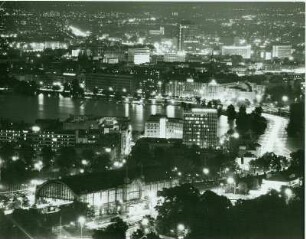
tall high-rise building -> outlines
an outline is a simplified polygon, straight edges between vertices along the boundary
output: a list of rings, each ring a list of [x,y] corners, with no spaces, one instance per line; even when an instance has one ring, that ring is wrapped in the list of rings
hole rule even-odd
[[[245,59],[250,59],[251,57],[251,45],[247,45],[245,46],[222,46],[222,55],[239,55],[243,57]]]
[[[178,44],[178,51],[181,52],[183,51],[188,52],[195,52],[196,48],[198,47],[199,41],[196,37],[198,31],[196,25],[190,23],[190,22],[187,22],[179,24]]]
[[[277,58],[283,59],[281,58],[287,58],[291,57],[292,50],[292,46],[290,45],[275,45],[274,47],[273,45],[272,52],[272,57]]]
[[[197,145],[201,148],[213,148],[217,146],[217,124],[218,118],[216,109],[207,109],[195,108],[188,112],[184,113],[183,139],[183,143],[187,145]]]

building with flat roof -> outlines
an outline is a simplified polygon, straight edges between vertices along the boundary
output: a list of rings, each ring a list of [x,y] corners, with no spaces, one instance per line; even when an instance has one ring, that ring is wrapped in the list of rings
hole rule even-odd
[[[250,59],[251,57],[251,45],[248,45],[244,46],[222,46],[222,55],[238,55],[242,56],[242,58],[246,59]]]
[[[183,135],[183,120],[181,119],[173,118],[169,118],[165,116],[161,115],[151,115],[151,116],[147,121],[145,124],[145,137],[154,138],[167,138],[165,139],[171,138],[182,139]]]
[[[146,63],[150,63],[150,57],[151,53],[149,48],[131,48],[129,49],[128,50],[128,62],[132,62],[136,65],[144,64]]]
[[[134,92],[134,89],[135,83],[132,75],[120,75],[114,74],[94,73],[89,73],[85,75],[85,85],[86,89],[91,91],[95,88],[106,90],[124,92],[130,93]]]
[[[292,46],[290,45],[274,45],[272,48],[272,57],[277,58],[284,59],[282,58],[287,58],[291,57],[292,53]]]
[[[194,108],[189,112],[185,112],[184,115],[183,138],[183,143],[187,145],[196,145],[202,148],[215,148],[217,145],[217,129],[218,115],[216,109]]]

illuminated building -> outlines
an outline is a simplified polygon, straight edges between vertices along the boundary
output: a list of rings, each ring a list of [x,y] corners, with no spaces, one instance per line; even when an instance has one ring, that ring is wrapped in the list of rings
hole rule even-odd
[[[148,48],[130,48],[128,51],[128,62],[132,62],[137,65],[142,64],[149,63],[150,61],[150,49]]]
[[[134,85],[133,76],[129,75],[116,75],[112,74],[96,73],[87,73],[89,74],[85,74],[85,85],[86,89],[91,91],[95,88],[96,88],[108,91],[108,90],[115,91],[125,92],[129,93],[134,92]]]
[[[156,30],[149,30],[149,34],[152,35],[164,35],[164,29],[165,31],[164,27],[160,27],[160,29]]]
[[[112,147],[117,149],[118,157],[122,155],[128,155],[131,149],[132,133],[130,122],[127,118],[123,117],[97,117],[85,115],[73,115],[62,123],[65,130],[71,130],[76,131],[77,139],[77,143],[82,144],[96,144],[98,141],[101,135],[107,135],[103,138],[107,139],[107,138],[111,139],[114,144]]]
[[[96,216],[110,215],[119,213],[126,214],[137,214],[148,213],[148,210],[153,210],[157,202],[157,192],[165,188],[173,187],[178,185],[178,180],[172,179],[160,170],[144,169],[142,175],[134,170],[129,170],[128,176],[126,170],[121,170],[107,171],[93,174],[73,176],[57,180],[50,180],[38,187],[36,191],[36,205],[47,203],[53,205],[69,204],[77,201],[86,203],[93,208]]]
[[[49,147],[55,150],[59,149],[61,147],[71,147],[76,145],[76,136],[74,132],[66,131],[57,132],[49,131],[45,131],[23,130],[3,130],[3,128],[0,132],[0,142],[17,142],[26,141],[30,141],[35,150],[39,150],[45,147]]]
[[[184,115],[183,139],[183,143],[187,145],[197,145],[201,148],[208,148],[212,147],[213,148],[217,146],[217,125],[218,117],[216,109],[206,109],[194,108],[189,112],[185,112]]]
[[[250,59],[251,57],[251,45],[247,45],[245,46],[222,46],[222,55],[239,55],[243,57],[245,59]]]
[[[196,37],[198,32],[196,26],[188,22],[184,22],[186,23],[179,24],[178,44],[178,51],[181,52],[195,52],[197,47],[199,43],[198,39]]]
[[[164,62],[185,62],[186,56],[185,54],[168,53],[167,53],[164,56]]]
[[[272,57],[275,58],[281,58],[279,59],[287,58],[291,57],[292,50],[292,46],[290,45],[275,45],[274,47],[273,45],[272,52]]]
[[[158,115],[152,115],[147,121],[145,124],[145,137],[154,138],[172,138],[181,139],[183,136],[183,121],[179,119],[171,118],[167,118],[166,116]]]

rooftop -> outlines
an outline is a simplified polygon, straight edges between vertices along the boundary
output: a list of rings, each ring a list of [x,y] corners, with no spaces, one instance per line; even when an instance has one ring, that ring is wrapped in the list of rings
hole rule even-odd
[[[127,175],[130,180],[134,180],[141,177],[141,171],[136,169],[129,169],[128,171],[125,169],[120,169],[118,170],[114,170],[96,173],[78,175],[66,177],[55,181],[59,181],[67,185],[72,191],[78,195],[83,194],[105,190],[122,186],[124,185]],[[143,168],[143,173],[144,177],[143,178],[145,182],[156,182],[162,180],[166,180],[170,179],[164,170],[160,170],[162,169],[154,167],[150,168]],[[49,181],[52,182],[53,180]]]

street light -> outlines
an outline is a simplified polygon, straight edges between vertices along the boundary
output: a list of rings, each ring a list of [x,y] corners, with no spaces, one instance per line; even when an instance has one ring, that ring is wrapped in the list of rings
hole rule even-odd
[[[232,177],[228,177],[230,178],[227,178],[227,183],[230,184],[234,184],[235,182],[235,181]]]
[[[178,224],[177,226],[177,230],[180,231],[184,231],[185,229],[185,225],[183,224]]]
[[[236,184],[235,186],[236,183],[234,179],[235,178],[230,177],[228,179],[227,177],[227,182],[229,185],[233,185],[234,187],[234,195],[236,191]]]
[[[289,198],[291,198],[293,194],[292,190],[290,188],[286,188],[285,191],[285,195]]]
[[[80,224],[81,234],[81,238],[83,238],[83,227],[86,221],[85,217],[81,216],[78,218],[78,223]]]
[[[288,96],[284,95],[282,98],[282,100],[283,102],[287,102],[289,100]]]
[[[210,171],[209,170],[208,168],[203,168],[203,173],[206,175],[208,175]]]
[[[236,131],[232,136],[237,139],[239,138],[239,135]]]
[[[177,227],[177,237],[180,239],[180,238],[184,238],[186,235],[186,228],[184,224],[178,224]]]

